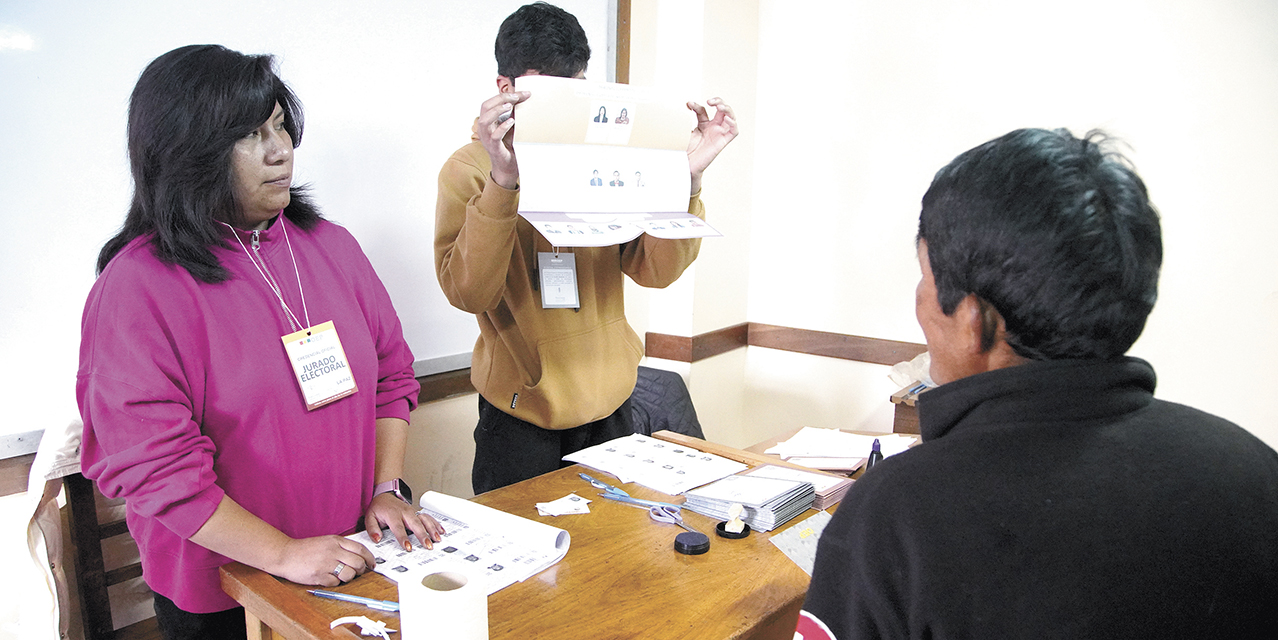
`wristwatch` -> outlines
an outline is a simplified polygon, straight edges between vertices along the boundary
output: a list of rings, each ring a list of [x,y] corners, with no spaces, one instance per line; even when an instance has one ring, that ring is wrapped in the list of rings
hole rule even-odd
[[[412,506],[412,489],[401,479],[397,478],[376,485],[373,492],[373,497],[388,492],[393,492],[399,498],[408,504]]]

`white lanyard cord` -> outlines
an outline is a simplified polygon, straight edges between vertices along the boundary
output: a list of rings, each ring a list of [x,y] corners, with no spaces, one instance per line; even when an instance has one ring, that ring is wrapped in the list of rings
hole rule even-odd
[[[264,269],[264,259],[263,265],[259,265],[257,261],[249,251],[236,231],[231,225],[221,222],[231,230],[233,235],[252,263],[277,298],[286,314],[291,326],[294,331],[302,329],[303,327],[282,296],[280,289],[272,280]],[[292,260],[302,301],[304,313],[307,323],[304,327],[309,327],[309,316],[300,279],[300,274],[287,232],[287,227],[281,213],[280,225],[284,231],[284,235]]]
[[[286,219],[281,211],[280,218],[280,226],[283,231],[286,242],[294,268],[296,278],[303,307],[304,317],[307,323],[306,328],[312,326],[309,319],[309,315],[300,278],[300,271],[296,263],[296,260],[287,231]]]

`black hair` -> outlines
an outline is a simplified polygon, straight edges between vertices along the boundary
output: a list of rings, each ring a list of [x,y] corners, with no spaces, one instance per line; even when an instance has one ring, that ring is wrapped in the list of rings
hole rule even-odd
[[[272,55],[245,55],[217,45],[192,45],[175,49],[156,58],[143,71],[131,95],[128,117],[128,152],[135,191],[122,229],[102,247],[97,264],[99,274],[122,248],[139,235],[152,234],[155,254],[163,261],[184,267],[195,278],[208,283],[222,282],[230,277],[211,250],[225,244],[221,222],[243,227],[243,211],[235,195],[231,157],[236,142],[269,119],[277,102],[284,112],[284,126],[296,148],[300,144],[303,130],[302,104],[274,71]],[[294,187],[283,215],[304,229],[312,228],[321,217],[302,187]]]
[[[498,75],[513,79],[526,74],[530,69],[542,75],[562,77],[573,77],[586,70],[590,55],[590,49],[584,29],[573,15],[562,9],[544,2],[538,2],[521,7],[505,19],[499,29],[495,44],[495,55],[498,65]]]
[[[925,242],[942,312],[950,314],[969,293],[993,307],[1006,322],[1006,341],[1021,356],[1037,360],[1116,357],[1122,355],[1140,335],[1157,298],[1157,283],[1162,257],[1160,221],[1143,182],[1122,155],[1106,149],[1110,138],[1096,130],[1079,139],[1065,130],[1020,129],[965,152],[938,172],[923,199],[917,238]]]

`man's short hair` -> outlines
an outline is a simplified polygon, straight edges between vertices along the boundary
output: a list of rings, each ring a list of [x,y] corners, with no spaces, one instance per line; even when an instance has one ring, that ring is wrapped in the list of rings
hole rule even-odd
[[[590,57],[590,50],[585,32],[576,18],[562,9],[544,2],[537,2],[520,8],[505,19],[499,29],[495,44],[495,52],[499,75],[514,79],[531,70],[543,75],[562,77],[573,77],[585,71]]]
[[[1160,222],[1144,184],[1123,155],[1105,148],[1110,139],[1095,130],[1080,140],[1065,130],[1021,129],[964,152],[937,173],[922,202],[918,238],[925,242],[941,309],[949,315],[969,293],[995,308],[1006,322],[1006,341],[1021,356],[1035,360],[1112,358],[1124,354],[1140,334],[1157,298],[1157,283],[1162,256]]]

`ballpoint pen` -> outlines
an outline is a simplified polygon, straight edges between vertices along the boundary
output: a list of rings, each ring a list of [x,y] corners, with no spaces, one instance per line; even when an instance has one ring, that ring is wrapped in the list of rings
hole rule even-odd
[[[399,603],[394,601],[384,600],[379,600],[353,595],[335,592],[319,590],[307,590],[308,593],[319,597],[360,604],[376,610],[395,612],[399,611]]]

